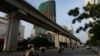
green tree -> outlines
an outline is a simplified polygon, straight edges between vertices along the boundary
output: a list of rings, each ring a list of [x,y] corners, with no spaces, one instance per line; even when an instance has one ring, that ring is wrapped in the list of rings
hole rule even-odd
[[[80,22],[80,24],[83,19],[87,19],[91,18],[95,21],[93,22],[85,23],[84,27],[80,26],[76,31],[76,33],[78,33],[82,30],[85,31],[89,28],[88,34],[89,33],[94,35],[90,37],[92,37],[91,40],[92,42],[98,40],[96,39],[100,40],[100,36],[99,38],[100,34],[99,35],[100,31],[99,28],[100,30],[100,3],[96,4],[92,4],[88,3],[86,7],[85,5],[83,8],[84,12],[82,13],[81,14],[78,7],[74,8],[76,9],[71,9],[68,13],[68,15],[73,16],[75,17],[72,22],[73,24],[77,22],[76,21]]]
[[[31,42],[37,47],[44,46],[48,46],[49,41],[45,38],[41,37],[35,37]]]

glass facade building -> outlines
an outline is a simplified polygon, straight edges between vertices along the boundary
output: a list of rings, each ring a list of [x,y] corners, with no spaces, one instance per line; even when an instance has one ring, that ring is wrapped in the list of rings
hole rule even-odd
[[[56,10],[55,1],[53,0],[49,1],[47,1],[40,4],[39,9],[39,11],[43,13],[43,14],[47,16],[52,20],[55,22],[56,22]]]
[[[45,15],[50,19],[55,22],[56,22],[56,9],[55,0],[51,0],[49,1],[48,1],[41,3],[39,7],[39,11]],[[41,34],[45,34],[47,30],[41,27],[35,25],[35,35],[38,36]]]

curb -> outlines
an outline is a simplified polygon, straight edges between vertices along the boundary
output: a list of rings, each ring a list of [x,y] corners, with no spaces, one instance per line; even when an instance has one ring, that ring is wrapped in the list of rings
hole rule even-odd
[[[100,56],[99,52],[98,52],[92,48],[93,52],[98,56]]]

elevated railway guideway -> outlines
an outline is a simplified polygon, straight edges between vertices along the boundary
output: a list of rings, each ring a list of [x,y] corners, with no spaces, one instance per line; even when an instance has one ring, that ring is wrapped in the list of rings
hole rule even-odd
[[[0,11],[1,11],[5,13],[9,14],[15,11],[17,11],[16,16],[19,16],[17,17],[28,22],[31,22],[29,23],[35,24],[42,27],[54,32],[68,37],[76,41],[80,42],[81,41],[77,38],[75,36],[64,29],[56,23],[51,20],[47,17],[32,6],[24,0],[0,0]]]

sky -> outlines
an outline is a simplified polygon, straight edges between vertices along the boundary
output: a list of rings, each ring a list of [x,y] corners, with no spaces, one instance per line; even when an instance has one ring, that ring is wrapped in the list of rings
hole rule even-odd
[[[80,26],[84,26],[84,22],[86,22],[86,20],[84,20],[80,23],[76,22],[78,23],[72,24],[72,21],[74,17],[70,16],[67,14],[69,10],[75,8],[75,7],[79,7],[81,12],[83,11],[82,8],[83,5],[84,7],[84,1],[82,0],[55,0],[56,2],[56,18],[57,22],[59,25],[63,25],[67,26],[68,25],[72,25],[73,26],[74,34],[75,36],[79,38],[82,42],[86,42],[87,38],[87,33],[82,31],[81,32],[76,34],[75,32],[78,27]],[[24,36],[25,38],[30,37],[30,31],[32,30],[33,26],[32,24],[22,21],[20,22],[22,23],[20,24],[25,25],[25,35]],[[46,0],[26,0],[26,1],[36,8],[38,9],[39,5],[43,2],[48,1]],[[2,12],[1,14],[0,12],[0,16],[3,16]]]
[[[81,31],[81,32],[76,34],[75,32],[78,27],[80,26],[84,26],[84,25],[87,20],[84,20],[80,23],[76,22],[78,23],[72,24],[72,21],[74,17],[70,16],[67,14],[69,10],[75,8],[75,7],[79,7],[81,12],[83,11],[82,8],[83,5],[84,7],[84,1],[82,0],[55,0],[56,2],[56,18],[57,22],[59,25],[63,25],[67,26],[68,25],[72,25],[73,26],[74,34],[75,36],[79,38],[82,42],[86,42],[87,38],[87,33],[83,31]],[[27,2],[28,2],[36,8],[38,9],[39,5],[43,2],[48,1],[46,0],[27,0]]]

